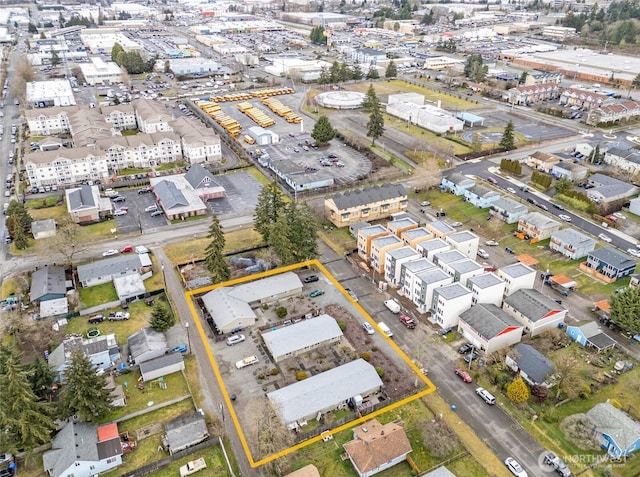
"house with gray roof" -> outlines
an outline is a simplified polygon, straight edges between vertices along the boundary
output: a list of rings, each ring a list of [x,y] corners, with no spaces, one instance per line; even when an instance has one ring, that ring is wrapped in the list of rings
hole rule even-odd
[[[523,325],[519,323],[501,309],[493,304],[476,304],[460,314],[458,326],[458,330],[471,344],[489,354],[512,345],[521,341]]]
[[[504,299],[503,306],[504,311],[525,327],[525,332],[533,336],[552,329],[557,328],[560,323],[564,323],[568,310],[553,299],[543,294],[536,289],[521,289],[513,293]]]
[[[63,298],[65,298],[67,289],[65,271],[62,266],[52,265],[47,265],[34,271],[31,276],[30,301],[35,304],[45,301]]]
[[[479,237],[471,231],[466,230],[451,234],[445,237],[446,242],[452,245],[453,248],[461,252],[471,259],[475,259],[476,258],[479,245]]]
[[[451,264],[468,258],[465,254],[457,250],[451,250],[449,251],[441,252],[434,255],[433,261],[435,265],[439,266],[441,268],[450,275],[453,276],[454,274]]]
[[[505,361],[506,365],[521,376],[530,386],[541,385],[548,387],[553,386],[546,379],[552,375],[555,366],[554,363],[537,350],[528,344],[520,343],[513,349],[513,353],[507,354]]]
[[[599,203],[607,203],[619,200],[627,199],[637,194],[639,189],[634,185],[606,175],[597,172],[588,178],[588,184],[594,187],[586,191],[589,198]]]
[[[402,264],[421,258],[421,255],[414,249],[408,246],[392,249],[385,252],[386,256],[384,262],[384,276],[386,281],[393,285],[398,285],[400,281],[402,268]]]
[[[531,289],[534,287],[536,276],[536,271],[530,267],[519,262],[499,268],[496,273],[501,279],[505,281],[505,296],[508,296],[521,289]]]
[[[434,257],[436,254],[452,250],[453,246],[444,239],[440,238],[433,238],[418,242],[415,247],[417,252],[418,252],[424,257],[433,262]]]
[[[586,167],[571,161],[564,160],[559,162],[552,167],[551,174],[552,175],[557,178],[565,178],[571,181],[577,181],[586,178],[589,171],[590,170]]]
[[[596,277],[608,283],[611,283],[634,273],[638,263],[639,262],[630,256],[611,247],[604,247],[588,253],[586,262],[580,263],[580,270]]]
[[[111,333],[93,338],[86,339],[78,336],[72,336],[66,339],[51,352],[47,360],[48,365],[54,374],[54,380],[59,383],[64,382],[65,378],[64,373],[67,367],[71,364],[72,356],[75,351],[82,351],[96,369],[107,371],[114,367],[115,363],[121,359],[120,351],[115,334]]]
[[[605,153],[603,158],[604,162],[619,169],[629,173],[631,177],[640,171],[640,152],[634,148],[626,148],[614,147],[608,149]]]
[[[432,302],[434,290],[440,287],[452,284],[454,278],[438,267],[434,266],[433,267],[419,272],[414,275],[412,282],[410,293],[404,295],[410,298],[417,307],[420,313],[427,313]]]
[[[474,186],[476,182],[457,172],[452,172],[454,173],[449,174],[443,178],[440,185],[440,189],[448,191],[455,195],[460,196],[464,195],[466,190]]]
[[[528,210],[526,206],[514,200],[507,197],[501,197],[491,203],[490,210],[491,217],[496,217],[508,224],[517,223],[521,217],[527,214]]]
[[[68,420],[54,437],[50,450],[43,452],[43,466],[47,474],[52,477],[66,477],[72,475],[76,477],[91,477],[98,474],[105,473],[121,465],[123,450],[117,430],[117,423],[99,427],[93,423]],[[116,426],[115,436],[110,431],[103,440],[99,440],[99,433],[102,428],[106,428]]]
[[[435,220],[425,224],[425,228],[429,231],[433,233],[435,237],[443,239],[448,235],[452,234],[457,232],[457,230],[446,222],[439,220]]]
[[[472,293],[468,288],[457,282],[434,289],[430,307],[431,313],[429,320],[433,323],[439,325],[442,329],[457,327],[460,315],[471,307],[472,301]]]
[[[98,186],[95,185],[91,186],[84,184],[79,187],[67,189],[65,191],[67,210],[72,220],[76,223],[88,223],[98,221],[112,213],[112,204],[109,198],[100,197]]]
[[[582,233],[575,229],[571,228],[567,228],[553,232],[550,239],[549,248],[560,253],[565,256],[573,260],[579,259],[587,255],[594,250],[597,243],[595,239]]]
[[[81,265],[77,266],[77,272],[78,280],[85,288],[113,281],[116,278],[132,274],[141,274],[151,271],[152,263],[148,254],[122,254],[116,256],[105,258]]]
[[[486,272],[472,277],[468,279],[466,285],[472,292],[472,304],[482,303],[486,304],[490,303],[500,307],[502,303],[505,287],[505,281],[492,272]]]
[[[468,280],[478,275],[484,274],[485,270],[484,266],[471,259],[466,259],[451,264],[450,268],[453,272],[454,281],[458,282],[465,286],[468,286]]]
[[[127,342],[130,356],[134,363],[139,365],[146,361],[165,355],[168,349],[166,336],[161,332],[148,328],[143,328],[131,335],[127,338]]]
[[[209,438],[209,434],[207,425],[203,415],[199,413],[179,417],[165,424],[165,430],[166,434],[162,437],[164,447],[172,455],[175,453],[193,446],[202,442]]]
[[[174,352],[140,363],[140,371],[143,382],[148,382],[158,378],[172,374],[176,372],[184,372],[185,366],[182,354],[179,352]]]
[[[518,222],[518,231],[528,235],[530,239],[535,239],[538,241],[544,240],[550,237],[552,233],[560,229],[562,223],[552,219],[546,215],[538,212],[531,212],[522,216],[521,216]]]
[[[590,321],[581,325],[568,325],[566,328],[566,333],[575,341],[584,347],[590,347],[600,352],[607,349],[614,348],[616,344],[616,341],[603,332],[598,323],[594,321]]]
[[[35,240],[39,240],[56,236],[57,230],[57,222],[53,219],[43,219],[41,220],[34,220],[31,225],[31,232]]]
[[[629,456],[640,449],[640,423],[634,419],[622,410],[617,408],[607,401],[607,402],[597,404],[585,414],[594,422],[597,441],[604,450],[614,459],[621,459]]]
[[[400,237],[406,245],[416,249],[416,245],[419,243],[429,239],[434,238],[433,234],[423,227],[420,227],[408,230],[407,230],[402,233]]]
[[[230,296],[229,293],[232,289],[231,287],[220,287],[209,292],[202,297],[203,303],[209,315],[221,333],[230,332],[232,329],[239,328],[243,329],[252,326],[257,321],[257,315],[246,301]]]
[[[419,224],[412,218],[403,214],[404,216],[399,218],[395,218],[387,223],[387,229],[392,233],[401,239],[403,233],[418,228]]]
[[[321,347],[330,347],[341,342],[343,337],[343,333],[335,319],[329,315],[323,314],[311,319],[303,320],[288,326],[271,329],[261,333],[262,339],[273,360],[277,363]]]
[[[309,419],[314,419],[320,414],[345,407],[352,398],[359,396],[364,400],[375,397],[382,389],[383,383],[374,367],[363,359],[358,359],[268,393],[267,397],[275,407],[285,425],[292,429],[304,426]]]
[[[477,184],[465,190],[464,194],[465,200],[471,203],[475,206],[482,209],[490,207],[494,201],[500,198],[500,194],[488,187],[481,184]]]
[[[345,227],[355,222],[385,219],[396,213],[406,211],[408,203],[407,191],[402,184],[387,183],[382,185],[370,187],[362,190],[350,191],[328,197],[324,201],[325,217],[337,227]]]

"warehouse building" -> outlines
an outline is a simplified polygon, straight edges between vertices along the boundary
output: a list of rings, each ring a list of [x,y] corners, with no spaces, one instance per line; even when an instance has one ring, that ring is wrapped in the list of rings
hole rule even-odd
[[[72,106],[76,105],[75,100],[70,82],[66,79],[58,79],[54,80],[30,82],[26,84],[26,103],[34,108],[42,108],[56,106]]]

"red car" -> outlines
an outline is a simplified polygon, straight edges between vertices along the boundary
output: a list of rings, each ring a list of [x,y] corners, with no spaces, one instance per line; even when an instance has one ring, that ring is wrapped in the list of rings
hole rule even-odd
[[[462,369],[458,368],[455,369],[455,374],[461,378],[465,383],[472,383],[472,378],[467,372]]]
[[[411,329],[415,329],[417,325],[417,324],[415,319],[404,314],[400,314],[399,318],[402,324],[406,326],[407,328]]]
[[[126,246],[120,250],[120,253],[128,253],[133,252],[134,249],[133,246]]]

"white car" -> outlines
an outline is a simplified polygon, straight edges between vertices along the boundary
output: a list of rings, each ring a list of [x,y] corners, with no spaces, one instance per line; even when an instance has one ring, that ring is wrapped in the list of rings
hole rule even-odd
[[[459,227],[463,225],[462,222],[460,222],[456,221],[451,224],[452,227]]]
[[[112,249],[105,251],[102,255],[106,257],[106,256],[110,256],[119,254],[119,250],[117,249]]]
[[[429,206],[430,206],[430,202],[428,201],[422,201],[420,205],[424,207]]]
[[[562,220],[566,222],[571,222],[571,217],[567,215],[566,215],[561,214],[557,216]]]
[[[375,331],[373,327],[370,323],[366,322],[365,321],[362,325],[363,329],[367,332],[367,334],[371,335],[375,334]]]
[[[477,255],[482,258],[484,259],[488,259],[490,254],[483,249],[479,249],[477,252]]]
[[[509,456],[505,461],[505,465],[512,474],[517,477],[528,477],[527,473],[515,459]]]
[[[497,246],[500,244],[496,241],[490,240],[488,241],[486,241],[485,244],[487,246]]]
[[[614,212],[616,213],[611,214],[617,218],[621,219],[625,219],[628,218],[624,215],[618,212]]]
[[[631,255],[636,257],[640,257],[640,250],[629,248],[631,249],[627,249],[627,253],[631,254]]]
[[[226,344],[229,346],[240,343],[244,341],[245,341],[245,336],[242,334],[236,334],[238,335],[233,335],[231,336],[226,340]]]
[[[127,215],[128,211],[123,209],[116,209],[113,213],[112,215],[115,216],[122,216]]]
[[[512,194],[516,194],[516,190],[510,187],[509,186],[506,190],[510,193]]]
[[[608,243],[612,242],[612,239],[606,235],[602,233],[597,236],[602,240]]]

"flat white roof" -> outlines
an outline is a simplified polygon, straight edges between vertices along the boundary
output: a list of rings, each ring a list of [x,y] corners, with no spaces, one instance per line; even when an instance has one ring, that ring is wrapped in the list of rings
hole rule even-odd
[[[239,299],[247,303],[251,303],[256,301],[275,296],[298,289],[302,289],[303,285],[298,276],[292,272],[286,272],[256,280],[236,286],[233,290],[228,293],[229,296]]]
[[[342,336],[343,334],[339,326],[334,318],[326,314],[322,314],[315,318],[304,320],[295,324],[264,333],[263,332],[262,337],[274,357],[283,356]]]

